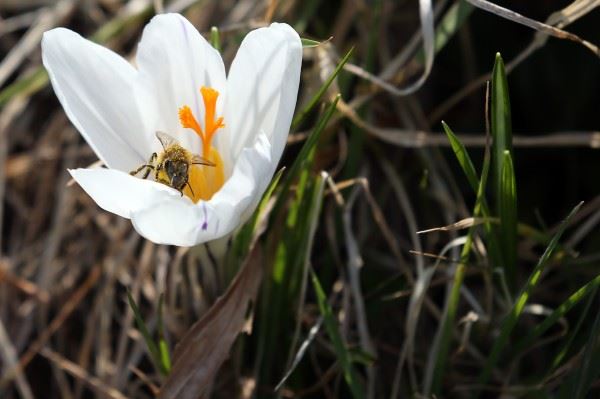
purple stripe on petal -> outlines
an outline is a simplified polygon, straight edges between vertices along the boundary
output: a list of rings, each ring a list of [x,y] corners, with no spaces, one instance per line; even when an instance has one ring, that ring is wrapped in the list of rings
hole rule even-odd
[[[206,203],[204,202],[202,203],[203,207],[203,210],[205,218],[205,219],[202,225],[202,230],[206,231],[208,226],[208,219],[206,207]]]

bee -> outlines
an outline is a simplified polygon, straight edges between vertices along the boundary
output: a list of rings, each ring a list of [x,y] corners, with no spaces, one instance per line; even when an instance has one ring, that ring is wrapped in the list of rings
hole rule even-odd
[[[196,165],[215,166],[215,164],[200,156],[192,153],[181,146],[177,140],[165,132],[157,131],[156,136],[161,144],[163,151],[159,153],[154,152],[150,157],[147,163],[130,172],[130,175],[134,176],[143,171],[142,179],[146,179],[153,170],[155,180],[179,191],[183,197],[183,190],[187,184],[193,196],[194,194],[191,186],[189,183],[189,171],[192,165]]]

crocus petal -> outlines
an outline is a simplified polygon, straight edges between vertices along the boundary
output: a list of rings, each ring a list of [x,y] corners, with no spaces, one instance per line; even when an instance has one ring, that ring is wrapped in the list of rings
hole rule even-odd
[[[193,204],[174,197],[167,197],[155,206],[145,208],[132,214],[132,222],[136,230],[144,237],[156,243],[184,246],[191,246],[225,236],[230,233],[238,226],[245,221],[258,202],[270,177],[269,173],[271,168],[271,146],[266,136],[261,133],[253,147],[246,148],[242,151],[230,178],[219,192],[208,202],[201,201],[197,204]]]
[[[44,33],[42,44],[42,54],[43,62],[49,74],[54,90],[69,118],[101,160],[109,167],[125,171],[133,169],[146,160],[151,151],[145,138],[146,128],[139,112],[133,89],[135,82],[136,70],[125,60],[113,52],[86,39],[68,29],[58,28]]]
[[[271,142],[272,148],[273,172],[277,164],[286,142],[297,98],[302,54],[302,46],[299,36],[289,25],[273,23],[267,28],[258,29],[249,33],[243,41],[231,66],[227,83],[227,92],[232,94],[227,96],[225,108],[225,120],[230,133],[231,147],[233,160],[242,149],[253,142],[258,132],[264,131]]]
[[[79,169],[69,170],[72,176],[86,192],[102,209],[125,218],[130,218],[133,213],[145,208],[154,206],[170,198],[183,202],[192,203],[187,197],[183,197],[175,190],[165,185],[149,180],[145,180],[114,169],[97,168],[95,169]]]
[[[177,110],[185,105],[190,107],[198,120],[204,121],[204,108],[199,90],[203,85],[211,87],[223,93],[226,85],[225,69],[220,55],[200,34],[194,26],[179,14],[156,15],[145,28],[137,52],[136,61],[140,75],[140,97],[150,99],[145,105],[151,110],[147,114],[156,130],[163,130],[179,140],[182,145],[196,153],[201,153],[200,140],[192,130],[181,127]],[[222,108],[223,94],[222,93],[217,104],[218,115]]]

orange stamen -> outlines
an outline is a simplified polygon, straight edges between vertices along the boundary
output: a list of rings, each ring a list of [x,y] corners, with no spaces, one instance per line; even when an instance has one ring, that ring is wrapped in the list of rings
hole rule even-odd
[[[220,117],[215,120],[216,108],[216,104],[219,92],[211,88],[203,86],[200,90],[204,103],[205,111],[204,132],[188,105],[179,108],[179,117],[181,125],[185,128],[189,128],[195,131],[202,141],[202,156],[216,165],[214,166],[199,166],[194,168],[190,171],[189,182],[193,189],[194,195],[187,187],[183,192],[195,202],[201,199],[208,200],[221,188],[224,183],[224,172],[222,160],[217,150],[211,146],[212,139],[217,130],[224,127],[223,117]]]
[[[204,135],[200,126],[198,122],[192,113],[191,109],[186,105],[179,109],[179,117],[181,125],[185,128],[190,128],[194,130],[202,139],[204,142]]]
[[[202,86],[200,90],[201,95],[202,95],[205,108],[205,131],[203,131],[188,105],[185,105],[179,109],[179,116],[180,122],[184,128],[190,128],[194,130],[202,140],[203,146],[203,156],[206,158],[210,153],[211,145],[214,134],[218,129],[224,127],[222,116],[215,120],[216,104],[219,92],[209,87]]]
[[[215,122],[216,104],[219,93],[215,90],[211,88],[203,86],[200,90],[203,100],[205,107],[205,135],[206,139],[210,144],[213,134],[220,128],[224,127],[223,121],[223,117],[219,117]]]

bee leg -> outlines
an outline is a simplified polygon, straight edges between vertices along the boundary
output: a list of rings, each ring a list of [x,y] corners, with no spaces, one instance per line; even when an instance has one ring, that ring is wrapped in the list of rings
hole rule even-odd
[[[155,169],[154,163],[157,157],[157,153],[153,153],[150,158],[147,164],[144,164],[139,167],[135,170],[130,172],[130,175],[134,176],[138,174],[141,171],[145,169],[145,171],[142,177],[142,179],[146,179],[150,173],[150,171]]]
[[[153,170],[154,170],[154,166],[150,165],[146,165],[147,167],[147,168],[142,178],[145,179],[148,177],[152,169]]]
[[[142,178],[145,179],[146,179],[150,172],[150,170],[154,170],[154,166],[150,164],[145,164],[143,165],[142,165],[138,168],[135,170],[130,172],[129,171],[130,175],[134,176],[138,174],[141,171],[145,169],[146,169],[145,173]]]
[[[155,170],[155,167],[153,166],[157,157],[157,153],[155,151],[151,156],[148,162],[148,165],[152,167],[148,168],[147,168],[145,173],[143,177],[145,179],[147,178],[151,171],[151,170]]]

